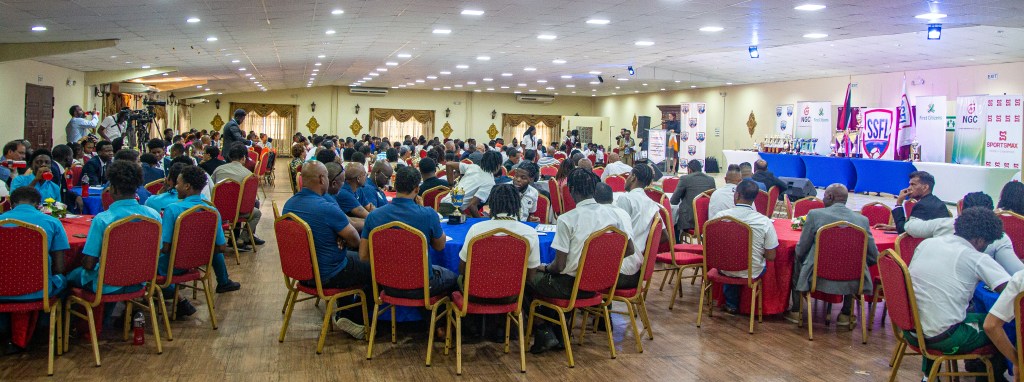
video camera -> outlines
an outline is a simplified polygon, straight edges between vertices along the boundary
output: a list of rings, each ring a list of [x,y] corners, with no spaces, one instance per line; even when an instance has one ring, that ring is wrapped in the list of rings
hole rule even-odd
[[[145,109],[132,110],[128,111],[128,132],[125,134],[129,136],[129,147],[139,147],[141,151],[143,146],[149,139],[149,130],[148,125],[154,121],[156,115],[153,109],[157,106],[166,106],[166,101],[155,101],[147,99],[143,101]]]

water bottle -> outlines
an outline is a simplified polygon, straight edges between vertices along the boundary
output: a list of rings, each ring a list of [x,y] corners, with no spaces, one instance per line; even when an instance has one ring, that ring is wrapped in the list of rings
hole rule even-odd
[[[89,196],[89,179],[88,175],[84,174],[83,174],[81,178],[81,195],[84,199],[85,198]]]
[[[137,311],[132,319],[133,334],[134,336],[133,345],[144,345],[145,341],[145,319],[144,315],[141,311]]]

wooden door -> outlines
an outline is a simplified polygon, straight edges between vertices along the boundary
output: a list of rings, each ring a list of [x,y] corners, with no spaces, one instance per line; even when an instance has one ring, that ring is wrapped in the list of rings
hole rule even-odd
[[[53,87],[26,84],[25,101],[25,113],[24,138],[29,140],[34,147],[42,147],[49,148],[53,146],[53,119],[54,115],[53,106],[54,106]]]

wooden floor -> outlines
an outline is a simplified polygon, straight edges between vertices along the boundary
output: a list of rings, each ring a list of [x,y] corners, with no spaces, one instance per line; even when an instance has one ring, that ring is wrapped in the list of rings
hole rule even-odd
[[[46,347],[38,345],[24,355],[0,356],[0,381],[54,380],[65,381],[94,380],[119,381],[312,381],[455,380],[455,352],[446,357],[441,351],[444,342],[437,342],[432,367],[424,367],[426,340],[423,334],[399,335],[399,345],[392,345],[381,335],[373,360],[365,360],[366,344],[338,331],[329,333],[323,355],[314,354],[322,313],[311,301],[298,304],[284,344],[276,341],[282,322],[281,309],[285,294],[273,231],[271,202],[262,203],[263,219],[256,234],[268,242],[258,253],[243,253],[241,266],[229,261],[228,267],[233,279],[242,283],[241,291],[216,296],[219,330],[211,330],[203,298],[193,301],[199,312],[189,319],[172,323],[175,341],[165,342],[163,355],[156,355],[152,334],[147,331],[147,345],[139,347],[115,339],[101,342],[102,367],[94,367],[90,344],[73,339],[70,352],[56,359],[53,379],[46,378]],[[684,285],[684,296],[672,312],[667,309],[672,290],[651,288],[649,310],[656,339],[643,341],[644,353],[636,353],[627,318],[613,317],[617,359],[610,359],[604,335],[587,335],[583,346],[573,345],[576,368],[567,368],[564,352],[554,351],[538,356],[527,354],[527,374],[520,374],[518,354],[503,354],[501,345],[485,341],[464,345],[464,380],[560,380],[619,381],[623,380],[740,381],[881,381],[889,377],[888,359],[894,346],[892,331],[876,322],[867,344],[861,344],[860,330],[846,331],[824,326],[820,313],[815,320],[815,341],[807,341],[806,328],[799,328],[778,316],[766,316],[753,335],[747,334],[747,319],[719,314],[705,320],[702,328],[695,327],[698,286]],[[907,356],[899,374],[901,381],[920,381],[920,358]],[[286,175],[277,177],[276,186],[267,187],[267,196],[281,204],[291,195]],[[893,200],[859,195],[853,201],[857,208],[868,200]],[[282,159],[278,170],[287,167]]]

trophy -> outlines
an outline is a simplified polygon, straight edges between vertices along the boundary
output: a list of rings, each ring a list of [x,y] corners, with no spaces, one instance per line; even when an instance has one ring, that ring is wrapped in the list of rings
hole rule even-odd
[[[862,158],[860,143],[858,138],[859,130],[848,130],[849,134],[848,134],[851,146],[852,147],[850,157],[855,158]]]
[[[912,142],[910,146],[910,156],[909,161],[914,162],[921,162],[921,146],[919,142],[915,137]]]
[[[467,217],[461,213],[461,209],[464,203],[465,190],[455,186],[450,192],[451,202],[455,209],[453,213],[449,215],[447,224],[452,225],[465,223]]]
[[[818,142],[818,138],[811,138],[809,142],[809,149],[811,153],[812,154],[816,155],[816,146]]]

